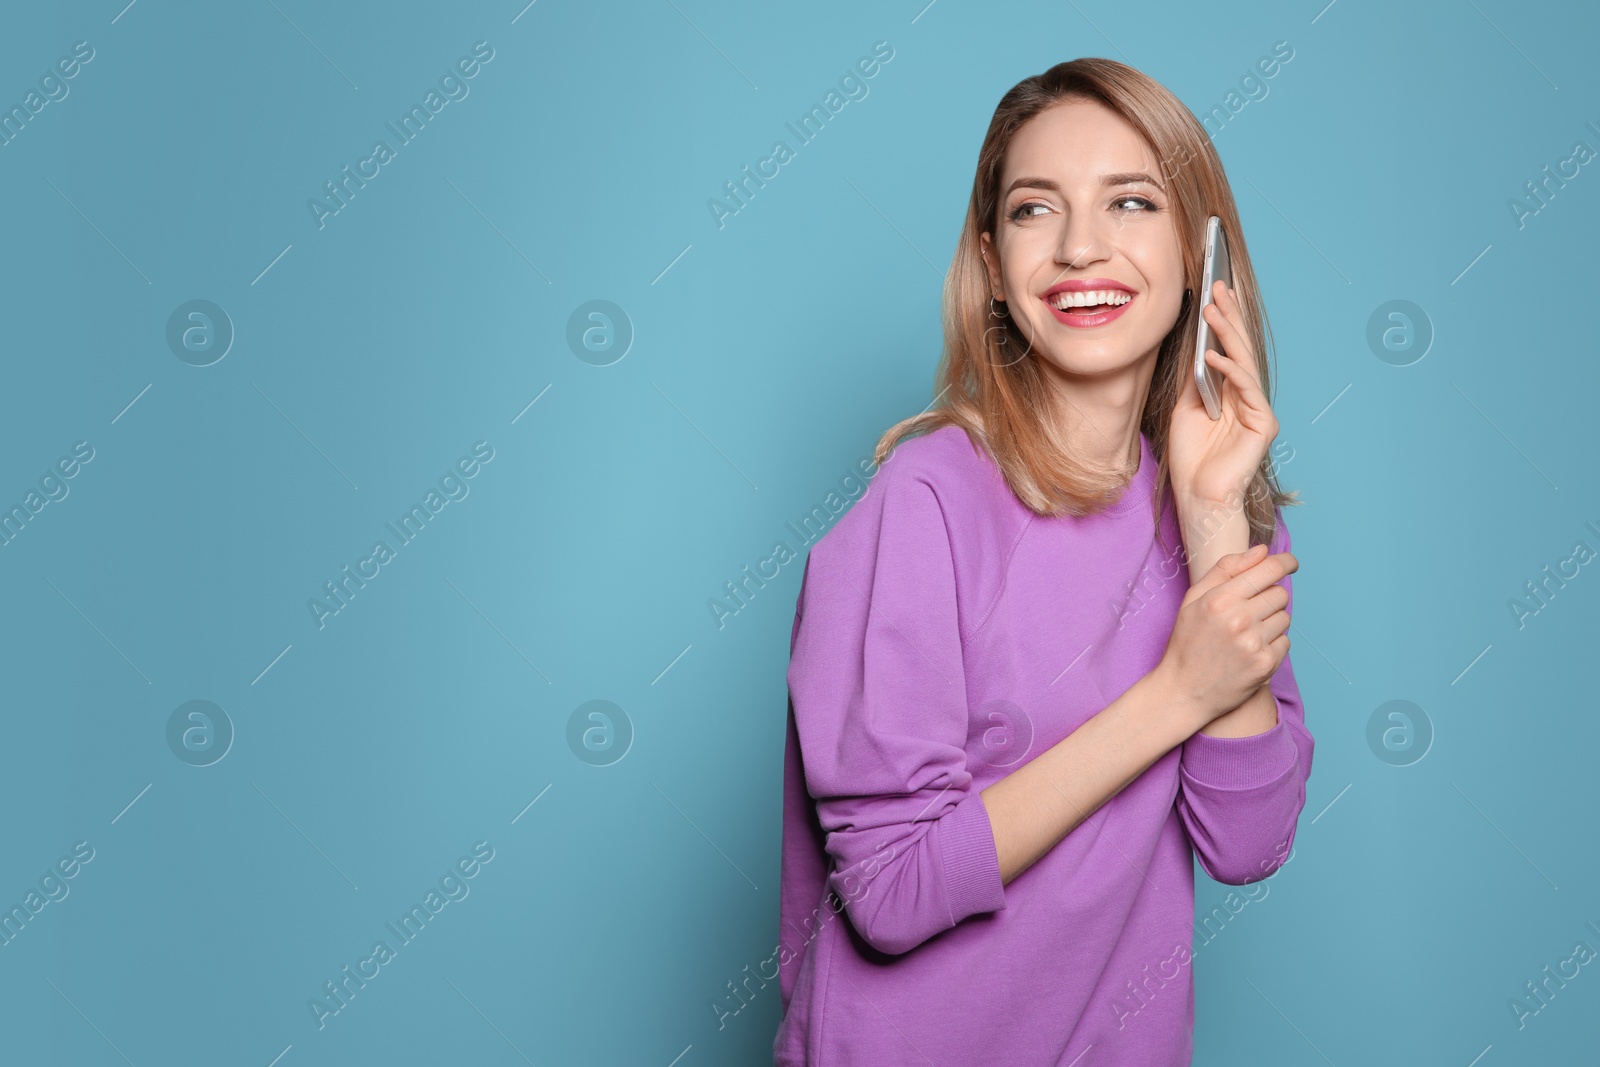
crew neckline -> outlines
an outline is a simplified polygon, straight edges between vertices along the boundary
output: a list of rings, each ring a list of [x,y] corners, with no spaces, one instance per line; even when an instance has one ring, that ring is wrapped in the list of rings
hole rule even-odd
[[[1148,437],[1142,430],[1139,434],[1140,444],[1140,460],[1138,469],[1117,501],[1107,506],[1105,510],[1112,514],[1124,514],[1142,503],[1148,503],[1150,496],[1150,490],[1154,482],[1156,464]]]

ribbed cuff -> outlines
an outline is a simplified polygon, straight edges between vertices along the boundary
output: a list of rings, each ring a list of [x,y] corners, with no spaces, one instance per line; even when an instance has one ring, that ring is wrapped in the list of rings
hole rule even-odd
[[[990,819],[979,792],[974,789],[962,802],[940,819],[938,825],[940,849],[953,923],[958,922],[970,915],[999,910],[1005,906],[1005,896]]]
[[[1286,725],[1281,721],[1263,733],[1242,737],[1216,737],[1197,732],[1184,742],[1180,765],[1186,775],[1202,785],[1224,790],[1240,791],[1271,785],[1294,771],[1298,758],[1298,749]]]

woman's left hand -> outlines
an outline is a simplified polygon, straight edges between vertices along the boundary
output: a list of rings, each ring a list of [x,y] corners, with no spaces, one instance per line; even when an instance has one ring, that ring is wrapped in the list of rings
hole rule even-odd
[[[1168,441],[1168,459],[1173,489],[1178,499],[1222,506],[1234,494],[1244,497],[1280,427],[1262,388],[1256,358],[1240,306],[1233,291],[1219,281],[1214,286],[1214,302],[1203,311],[1225,353],[1207,350],[1206,362],[1222,376],[1219,401],[1222,415],[1215,421],[1209,417],[1192,372],[1185,370],[1185,383],[1171,416]]]

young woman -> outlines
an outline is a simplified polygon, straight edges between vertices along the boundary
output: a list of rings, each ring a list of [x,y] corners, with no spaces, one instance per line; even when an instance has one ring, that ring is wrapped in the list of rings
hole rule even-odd
[[[782,859],[778,1064],[1060,1067],[1188,1065],[1192,1050],[1193,856],[1212,879],[1240,886],[1272,875],[1290,854],[1314,751],[1288,655],[1293,558],[1279,505],[1291,504],[1266,456],[1279,427],[1268,401],[1267,336],[1259,293],[1224,170],[1202,126],[1172,93],[1128,65],[1081,58],[1020,82],[1000,101],[981,147],[971,200],[944,293],[946,343],[934,407],[884,434],[869,491],[809,552],[792,631]],[[1223,379],[1221,419],[1209,419],[1191,373],[1204,222],[1219,215],[1232,255],[1235,289],[1218,284],[1207,316],[1223,350],[1205,356]]]

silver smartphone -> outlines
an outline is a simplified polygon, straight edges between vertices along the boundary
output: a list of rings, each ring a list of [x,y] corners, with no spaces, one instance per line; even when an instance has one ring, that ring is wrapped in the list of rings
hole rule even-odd
[[[1197,338],[1194,357],[1194,377],[1209,417],[1214,420],[1221,417],[1220,394],[1223,378],[1206,362],[1205,353],[1208,349],[1223,351],[1203,313],[1205,308],[1214,303],[1212,291],[1215,282],[1221,279],[1231,290],[1233,283],[1228,247],[1219,216],[1211,216],[1208,220],[1205,237],[1204,259],[1201,282],[1201,297],[1197,313],[1198,321]]]

